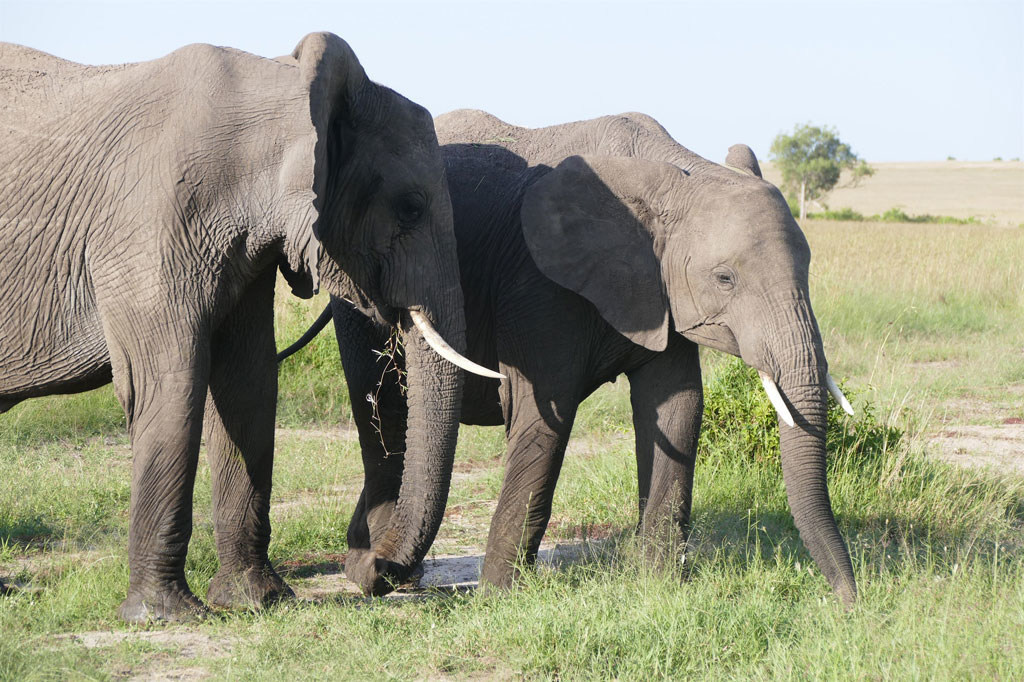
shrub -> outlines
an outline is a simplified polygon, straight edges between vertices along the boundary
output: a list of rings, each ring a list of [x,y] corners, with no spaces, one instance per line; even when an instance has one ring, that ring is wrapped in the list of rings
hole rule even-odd
[[[779,463],[778,417],[761,386],[756,370],[734,357],[716,366],[706,384],[704,394],[705,408],[700,440],[701,453],[705,455],[715,452],[740,453],[755,463],[773,466]],[[828,410],[827,450],[833,463],[840,459],[846,464],[865,465],[879,461],[884,453],[898,444],[903,436],[902,430],[880,420],[869,403],[863,403],[856,408],[854,417],[850,417],[831,399]],[[859,393],[843,386],[843,390],[852,403]]]
[[[820,220],[884,222],[889,223],[921,223],[944,224],[981,224],[979,220],[974,217],[960,218],[949,216],[937,216],[929,214],[915,215],[909,215],[899,208],[894,207],[881,214],[866,216],[850,208],[843,208],[836,210],[827,210],[820,212],[808,214],[808,218]],[[794,211],[793,201],[790,199],[790,211]]]
[[[823,220],[850,221],[864,221],[865,217],[860,213],[848,207],[835,210],[826,210],[822,212],[808,214],[808,218]]]
[[[881,222],[922,223],[953,224],[978,224],[980,221],[973,217],[965,218],[958,218],[950,216],[936,216],[929,214],[925,214],[914,216],[908,215],[901,209],[893,207],[881,215],[872,216],[870,220]]]

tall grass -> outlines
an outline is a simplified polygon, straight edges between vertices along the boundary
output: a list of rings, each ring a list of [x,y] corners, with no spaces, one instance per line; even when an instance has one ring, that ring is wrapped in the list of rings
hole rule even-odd
[[[876,399],[884,405],[894,405],[906,399],[926,410],[947,398],[997,392],[1008,384],[1024,382],[1024,367],[1019,340],[1024,337],[1024,231],[996,227],[917,225],[894,228],[883,225],[807,221],[804,228],[812,249],[811,294],[833,372],[850,377],[856,386],[877,388]]]

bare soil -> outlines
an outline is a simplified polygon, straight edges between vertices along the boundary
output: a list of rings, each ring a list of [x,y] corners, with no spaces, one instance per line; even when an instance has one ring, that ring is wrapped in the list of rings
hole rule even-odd
[[[137,668],[127,667],[114,671],[115,678],[133,681],[161,682],[170,681],[193,682],[209,677],[209,672],[200,665],[191,666],[181,665],[192,660],[218,658],[229,655],[237,643],[235,638],[230,636],[212,636],[199,633],[182,626],[148,631],[95,631],[62,635],[55,639],[73,641],[88,649],[112,648],[125,644],[143,642],[166,651],[147,657],[145,664]]]
[[[1007,474],[1024,475],[1024,385],[1012,385],[1007,387],[1000,400],[959,399],[946,403],[943,424],[938,431],[928,436],[928,442],[936,456],[944,460],[966,467],[988,469]]]
[[[1024,475],[1024,424],[1009,417],[1004,423],[997,425],[967,425],[943,431],[930,439],[935,448],[937,456],[945,460],[962,466],[993,469],[1003,473]]]

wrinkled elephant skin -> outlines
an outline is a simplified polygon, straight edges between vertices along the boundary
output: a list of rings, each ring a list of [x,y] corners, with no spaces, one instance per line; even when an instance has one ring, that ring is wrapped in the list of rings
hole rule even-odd
[[[551,511],[552,496],[578,404],[598,386],[625,373],[630,381],[639,481],[639,531],[660,541],[647,544],[663,556],[671,539],[687,537],[695,459],[703,403],[697,344],[732,353],[760,371],[780,413],[781,451],[787,495],[800,536],[838,596],[849,605],[857,597],[852,566],[832,513],[825,477],[826,361],[808,294],[809,247],[778,189],[762,180],[756,158],[744,144],[730,148],[724,168],[688,151],[647,115],[627,114],[539,129],[517,128],[483,112],[460,110],[435,120],[445,157],[455,217],[470,359],[507,374],[507,382],[467,377],[462,423],[506,425],[508,445],[504,482],[490,531],[481,582],[502,587],[514,582],[516,556],[535,557]],[[375,497],[394,495],[401,466],[385,452],[401,452],[405,409],[400,391],[386,383],[377,390],[381,437],[372,437],[369,415],[356,410],[370,486]],[[382,330],[335,303],[334,320],[354,405],[379,379],[371,351],[383,343]],[[353,521],[349,538],[376,534],[372,511]]]
[[[277,378],[273,329],[273,289],[279,268],[296,294],[307,298],[322,286],[382,322],[408,327],[408,310],[422,311],[457,350],[464,347],[463,306],[443,163],[429,112],[370,80],[348,45],[332,33],[306,36],[291,55],[273,61],[228,48],[192,44],[151,62],[97,67],[79,65],[18,45],[0,43],[0,283],[6,305],[0,324],[0,412],[30,397],[87,390],[111,381],[126,414],[133,452],[129,542],[130,585],[119,615],[128,621],[193,619],[207,610],[186,583],[184,568],[192,523],[192,496],[200,439],[204,432],[209,453],[219,570],[209,586],[208,601],[218,607],[261,606],[292,593],[267,560]],[[446,498],[459,414],[461,375],[447,364],[424,356],[411,371],[429,377],[410,376],[410,385],[440,394],[416,416],[419,450],[408,457],[416,481],[403,495],[381,556],[399,571],[432,541]]]

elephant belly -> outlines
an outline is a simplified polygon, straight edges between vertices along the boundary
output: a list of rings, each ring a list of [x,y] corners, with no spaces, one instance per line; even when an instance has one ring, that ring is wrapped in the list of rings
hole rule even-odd
[[[8,329],[0,329],[0,354],[5,360],[0,366],[0,412],[27,398],[54,394],[73,393],[94,389],[111,381],[111,369],[109,353],[98,321],[92,316],[63,317],[55,313],[22,319],[20,324],[10,324]]]
[[[462,414],[460,420],[462,424],[486,426],[495,426],[503,424],[503,417],[499,395],[500,380],[486,378],[467,373],[463,391]]]

